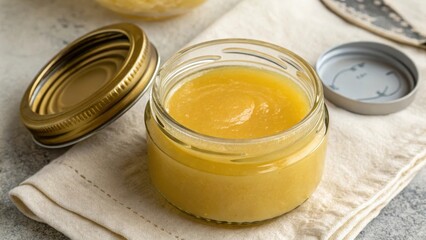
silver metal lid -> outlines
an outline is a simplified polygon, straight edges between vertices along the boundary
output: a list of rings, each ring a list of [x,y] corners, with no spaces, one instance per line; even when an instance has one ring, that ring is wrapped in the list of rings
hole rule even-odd
[[[418,71],[413,61],[401,52],[389,46],[383,44],[372,42],[354,42],[338,46],[324,53],[317,61],[316,68],[318,74],[323,82],[325,97],[336,105],[355,113],[370,115],[374,115],[387,114],[399,111],[408,106],[413,100],[418,87]]]

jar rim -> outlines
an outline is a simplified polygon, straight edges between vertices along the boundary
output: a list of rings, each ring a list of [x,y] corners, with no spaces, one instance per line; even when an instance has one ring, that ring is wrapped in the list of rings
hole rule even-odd
[[[287,135],[305,126],[309,120],[318,113],[324,104],[322,85],[319,77],[311,65],[301,57],[293,52],[283,47],[263,41],[253,39],[235,38],[226,38],[207,41],[186,47],[177,52],[163,64],[158,73],[159,75],[165,67],[173,63],[183,55],[208,46],[223,44],[245,44],[269,48],[278,52],[283,53],[287,56],[291,57],[291,60],[295,60],[299,67],[305,70],[308,75],[308,77],[313,79],[313,83],[315,96],[313,104],[306,116],[296,124],[289,128],[274,134],[256,138],[251,138],[237,139],[216,137],[200,133],[182,125],[173,118],[159,102],[158,90],[156,92],[157,83],[161,78],[157,76],[153,85],[153,90],[151,96],[151,100],[149,104],[155,104],[155,106],[163,117],[169,121],[170,125],[179,131],[191,137],[203,140],[209,142],[213,142],[223,144],[249,144],[267,142]]]

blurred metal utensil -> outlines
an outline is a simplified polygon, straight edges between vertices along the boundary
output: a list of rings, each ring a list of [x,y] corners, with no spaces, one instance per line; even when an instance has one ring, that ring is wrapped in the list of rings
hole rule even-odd
[[[398,42],[421,48],[426,49],[426,36],[418,31],[390,6],[383,0],[322,0],[323,3],[332,11],[349,22],[379,35]]]

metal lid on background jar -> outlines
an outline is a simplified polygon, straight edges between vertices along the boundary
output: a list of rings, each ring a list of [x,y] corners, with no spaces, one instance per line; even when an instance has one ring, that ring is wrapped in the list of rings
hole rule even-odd
[[[44,147],[53,148],[69,146],[86,138],[116,119],[133,105],[145,91],[158,70],[159,64],[159,58],[155,47],[151,44],[143,31],[134,24],[122,23],[104,27],[91,32],[74,41],[57,54],[38,74],[25,92],[21,102],[21,118],[25,126],[30,130],[36,143]]]
[[[416,66],[410,58],[401,52],[389,46],[383,44],[372,42],[354,42],[338,46],[324,53],[318,60],[316,66],[317,72],[323,83],[325,97],[334,104],[355,113],[370,115],[376,115],[387,114],[399,111],[408,106],[413,100],[418,87],[418,72]]]

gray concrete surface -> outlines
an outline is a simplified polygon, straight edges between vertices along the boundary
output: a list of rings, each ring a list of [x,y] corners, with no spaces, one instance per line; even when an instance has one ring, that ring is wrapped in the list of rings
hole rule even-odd
[[[98,7],[92,1],[76,0],[71,1],[49,0],[26,0],[14,1],[0,0],[0,239],[67,239],[66,237],[48,225],[31,220],[20,213],[13,205],[7,195],[8,191],[33,174],[61,154],[67,150],[47,150],[36,146],[32,141],[29,134],[20,123],[19,116],[19,103],[25,87],[41,66],[40,63],[45,62],[71,39],[77,37],[95,26],[122,20],[118,18],[107,18],[111,13]],[[395,198],[361,233],[356,239],[362,240],[373,239],[426,239],[426,169],[423,169],[410,185]],[[38,53],[26,56],[26,52]],[[48,41],[48,44],[40,44],[41,41]],[[70,23],[67,19],[74,19]],[[47,27],[48,31],[43,30]]]
[[[359,235],[356,239],[361,240],[373,239],[378,240],[400,239],[409,240],[422,240],[426,239],[426,168],[423,168],[409,185],[399,194],[381,211],[380,215],[371,222],[367,226]]]

